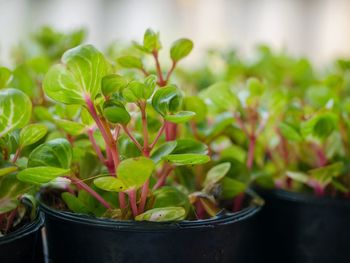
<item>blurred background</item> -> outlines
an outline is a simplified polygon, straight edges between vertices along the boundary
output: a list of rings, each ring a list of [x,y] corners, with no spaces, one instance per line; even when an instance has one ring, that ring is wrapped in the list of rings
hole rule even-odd
[[[285,49],[293,55],[305,55],[320,65],[324,64],[340,56],[350,57],[350,0],[344,0],[0,0],[0,64],[9,64],[9,52],[12,46],[27,37],[31,32],[35,31],[43,25],[50,25],[61,30],[75,29],[83,26],[88,29],[88,41],[103,49],[108,43],[118,40],[128,41],[133,40],[141,40],[144,30],[149,27],[161,32],[161,38],[165,45],[179,37],[187,37],[193,39],[195,43],[195,50],[189,63],[193,63],[207,47],[237,47],[240,52],[248,54],[258,43],[266,43],[274,47]]]

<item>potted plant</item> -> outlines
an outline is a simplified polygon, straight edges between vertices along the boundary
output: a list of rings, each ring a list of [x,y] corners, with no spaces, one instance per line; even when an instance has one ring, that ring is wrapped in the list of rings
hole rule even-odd
[[[141,59],[134,56],[123,56],[117,60],[121,66],[138,70],[143,73],[144,78],[127,72],[124,76],[113,74],[113,68],[101,52],[90,45],[79,46],[64,53],[61,64],[53,66],[46,75],[42,85],[46,95],[58,103],[49,110],[51,121],[59,127],[59,132],[33,150],[28,159],[27,168],[18,173],[17,177],[20,181],[44,186],[40,196],[42,210],[45,214],[49,257],[53,262],[187,262],[219,262],[246,261],[251,257],[250,246],[252,233],[251,228],[254,217],[261,207],[261,200],[247,189],[247,183],[229,177],[230,173],[236,175],[231,162],[223,160],[220,150],[212,149],[201,133],[214,137],[218,130],[222,131],[227,125],[225,121],[213,126],[206,124],[205,103],[197,97],[184,97],[182,91],[170,82],[171,75],[179,61],[190,53],[193,45],[189,39],[180,39],[173,44],[170,50],[172,65],[164,78],[158,56],[161,46],[158,33],[147,29],[142,44],[136,45],[139,50],[153,57],[156,67],[155,73],[146,69]],[[247,193],[234,212],[232,199],[246,189]],[[69,118],[62,119],[57,113],[63,110]],[[195,130],[199,133],[189,132]]]
[[[257,80],[249,80],[247,85],[241,85],[242,74],[236,75],[232,85],[211,86],[201,93],[215,105],[234,114],[235,124],[239,132],[232,133],[232,139],[243,154],[247,154],[247,163],[256,184],[258,193],[264,198],[266,204],[259,216],[256,232],[256,262],[347,262],[349,257],[345,242],[349,233],[346,225],[350,215],[348,199],[349,186],[348,151],[348,133],[347,64],[345,60],[339,63],[341,70],[334,71],[325,76],[315,73],[311,64],[307,60],[275,55],[268,48],[263,48],[261,59],[243,70],[263,80],[264,85],[260,85]],[[241,67],[242,63],[227,65],[234,72],[242,72]],[[224,93],[218,90],[225,90],[227,95],[220,97],[214,95]],[[231,97],[231,104],[224,105],[227,97]]]
[[[4,88],[11,76],[11,72],[6,68],[1,67],[0,71],[1,86],[0,95],[0,171],[0,246],[1,260],[4,262],[43,262],[43,251],[41,235],[41,229],[43,225],[43,217],[37,212],[35,199],[34,197],[36,190],[32,185],[26,184],[17,180],[16,175],[22,170],[25,165],[26,159],[25,154],[22,159],[22,151],[30,152],[30,146],[38,142],[46,134],[47,130],[46,126],[39,124],[31,124],[27,125],[31,116],[32,105],[30,99],[22,92],[18,90],[10,88]]]

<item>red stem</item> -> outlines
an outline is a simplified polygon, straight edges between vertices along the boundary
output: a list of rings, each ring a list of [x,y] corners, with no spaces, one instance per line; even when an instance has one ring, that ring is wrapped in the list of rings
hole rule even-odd
[[[153,190],[155,190],[161,187],[165,184],[167,178],[171,172],[174,168],[175,167],[169,166],[165,166],[163,172],[163,173],[158,179],[156,183],[153,187]]]
[[[165,126],[165,121],[159,130],[154,140],[149,147],[150,149],[151,150],[152,150],[158,141],[163,132],[164,132],[166,124]]]
[[[249,135],[249,146],[247,162],[246,164],[248,168],[249,169],[251,170],[253,165],[254,157],[256,142],[256,138],[254,134],[253,133],[250,137]]]
[[[134,189],[132,189],[125,192],[128,194],[129,198],[130,205],[133,213],[134,218],[135,217],[138,215],[138,211],[136,201],[136,190]]]
[[[12,163],[15,163],[19,157],[21,152],[21,147],[18,147],[12,161]]]
[[[11,211],[7,221],[5,232],[8,232],[10,229],[12,225],[15,218],[17,212],[17,208]]]
[[[158,55],[158,51],[155,51],[152,53],[155,60],[157,73],[159,78],[159,86],[163,87],[164,86],[166,85],[166,81],[164,81],[160,65]]]
[[[94,129],[91,128],[87,131],[89,139],[98,157],[102,163],[106,163],[105,157],[103,155],[100,148],[99,147],[96,142],[93,135],[94,133]]]
[[[149,187],[149,183],[150,183],[149,179],[148,179],[143,186],[141,192],[141,200],[139,205],[138,212],[140,214],[144,212],[145,205],[147,200],[147,198]]]
[[[168,82],[172,73],[174,70],[176,66],[176,61],[173,61],[172,66],[168,72],[168,74],[167,74],[165,82]]]
[[[149,157],[150,149],[149,150],[148,137],[147,121],[146,108],[146,102],[141,102],[139,105],[141,113],[142,125],[143,131],[144,143],[143,148],[143,152],[144,156]]]
[[[237,196],[234,198],[233,207],[233,212],[237,212],[241,210],[244,198],[244,192],[241,193]]]
[[[176,139],[176,135],[177,125],[174,123],[170,123],[172,122],[165,121],[165,131],[166,141],[171,141]]]
[[[142,153],[143,151],[143,149],[141,145],[135,138],[131,133],[127,127],[127,126],[124,125],[123,127],[122,125],[123,129],[128,136],[133,142]]]
[[[119,204],[121,209],[125,209],[126,207],[125,193],[121,192],[118,193],[119,197]]]
[[[84,190],[90,194],[92,196],[98,200],[105,208],[109,209],[113,208],[108,204],[108,202],[102,198],[99,194],[87,185],[82,181],[78,179],[71,177],[66,177],[69,179],[79,188]]]

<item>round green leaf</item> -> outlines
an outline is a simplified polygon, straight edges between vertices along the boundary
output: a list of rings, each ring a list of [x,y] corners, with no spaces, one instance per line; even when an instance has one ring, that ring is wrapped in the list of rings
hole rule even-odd
[[[230,169],[231,165],[229,162],[225,162],[215,166],[208,171],[206,178],[204,182],[204,187],[217,183],[223,179]]]
[[[189,96],[191,97],[185,97],[184,100],[184,108],[185,110],[195,112],[196,114],[193,119],[194,121],[198,123],[201,122],[206,119],[207,115],[207,107],[203,100],[198,97],[194,96]]]
[[[8,83],[11,77],[11,71],[5,67],[0,67],[0,89],[1,89],[7,86]]]
[[[86,95],[93,99],[94,99],[101,89],[101,79],[106,75],[109,68],[106,60],[102,53],[91,45],[81,45],[65,52],[62,57],[62,62],[66,65],[56,65],[52,67],[46,75],[43,82],[43,87],[46,94],[52,99],[65,104],[85,104]]]
[[[179,166],[182,165],[189,165],[202,164],[206,163],[210,161],[210,157],[208,155],[196,154],[172,154],[163,157],[163,160],[165,160],[169,162]]]
[[[104,103],[103,108],[103,114],[106,119],[110,122],[114,124],[119,123],[123,125],[125,125],[130,122],[131,117],[127,110],[125,108],[123,104],[117,101],[108,101]]]
[[[106,177],[101,177],[94,180],[94,184],[99,188],[106,191],[117,192],[121,192],[127,190],[126,186],[123,183],[120,179],[110,176],[104,176]]]
[[[171,47],[170,52],[171,59],[176,62],[180,60],[189,55],[193,48],[193,43],[192,41],[188,39],[183,38],[174,42]]]
[[[176,188],[171,186],[164,186],[153,192],[155,199],[155,201],[153,206],[154,208],[169,207],[182,207],[186,210],[186,215],[188,213],[190,208],[190,204],[188,196]]]
[[[5,89],[0,91],[0,138],[7,134],[9,132],[15,129],[24,127],[29,121],[31,116],[32,106],[31,102],[28,96],[22,92],[18,90],[14,89]]]
[[[66,139],[59,138],[44,143],[39,146],[33,150],[28,159],[28,167],[47,166],[57,167],[62,168],[69,168],[71,164],[72,158],[72,148],[70,144]]]
[[[111,74],[102,78],[102,87],[101,89],[104,96],[109,96],[116,92],[121,92],[127,85],[127,80],[123,77],[119,75],[115,74]]]
[[[159,33],[154,32],[152,29],[147,29],[144,35],[143,44],[143,50],[149,53],[155,52],[161,49],[161,45],[159,37]]]
[[[157,222],[176,221],[182,220],[185,218],[186,212],[184,208],[182,207],[164,207],[162,208],[155,208],[147,211],[135,217],[136,222],[137,221],[152,221]]]
[[[117,59],[118,63],[123,67],[127,68],[131,68],[142,69],[143,67],[143,65],[141,59],[133,56],[124,56]]]
[[[39,167],[34,167],[25,169],[19,172],[17,175],[18,180],[29,183],[37,184],[39,185],[47,183],[60,176],[68,175],[70,173],[70,169],[64,169],[55,167],[45,166],[41,166]]]
[[[30,124],[23,128],[20,133],[20,146],[23,147],[33,144],[37,142],[41,139],[47,134],[48,130],[47,126],[46,126],[43,124]]]
[[[120,179],[128,189],[141,187],[147,180],[152,174],[155,168],[154,162],[150,159],[143,157],[139,157],[135,158],[130,158],[122,161],[119,165],[117,169],[117,173],[118,179]]]
[[[236,109],[239,104],[239,100],[238,99],[235,95],[230,89],[230,85],[228,83],[224,82],[221,82],[214,84],[209,87],[201,92],[200,95],[203,99],[210,101],[219,109],[227,111],[229,110],[232,111]]]
[[[168,141],[170,142],[166,142],[160,146],[151,153],[151,159],[156,163],[157,163],[161,160],[163,156],[169,155],[175,148],[177,144],[177,141]]]
[[[67,120],[61,119],[55,119],[55,122],[58,127],[62,129],[67,133],[71,135],[76,136],[81,134],[85,132],[86,126],[80,123],[75,122]]]
[[[163,116],[173,113],[178,111],[182,103],[182,95],[179,89],[174,86],[167,86],[156,91],[152,98],[152,105],[155,110],[160,114]]]
[[[279,130],[280,128],[281,133],[287,140],[299,142],[302,141],[302,138],[298,131],[295,128],[288,124],[283,122],[282,121],[279,125]]]
[[[163,118],[166,120],[173,123],[177,123],[177,124],[186,122],[193,118],[196,114],[194,112],[190,111],[181,111],[171,115],[167,115]]]

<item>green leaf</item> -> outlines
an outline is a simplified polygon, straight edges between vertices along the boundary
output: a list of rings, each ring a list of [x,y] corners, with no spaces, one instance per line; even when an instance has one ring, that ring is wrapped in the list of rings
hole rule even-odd
[[[201,164],[206,163],[210,161],[210,157],[206,155],[200,154],[172,154],[170,155],[164,156],[162,159],[176,165],[188,165]]]
[[[185,210],[187,215],[189,211],[190,207],[190,203],[187,195],[182,192],[176,188],[172,186],[164,186],[153,192],[155,199],[155,201],[153,207],[153,208],[172,207],[183,207]]]
[[[71,135],[76,136],[81,134],[85,132],[86,126],[80,123],[62,119],[55,119],[55,121],[56,125],[67,133]]]
[[[47,183],[58,177],[66,175],[69,175],[70,171],[70,169],[64,169],[55,167],[45,166],[38,166],[40,167],[27,168],[19,172],[17,175],[18,180],[29,183],[37,184],[39,185]]]
[[[104,103],[103,108],[103,114],[106,119],[110,122],[114,124],[119,123],[123,125],[125,125],[130,122],[131,119],[130,115],[123,104],[118,101],[114,100],[116,101],[108,101]]]
[[[65,104],[85,104],[85,99],[87,96],[93,99],[100,93],[102,77],[106,75],[109,67],[103,54],[91,45],[81,45],[65,52],[62,57],[62,62],[66,65],[56,65],[52,67],[46,75],[43,82],[43,87],[46,94],[52,99]]]
[[[152,174],[155,168],[154,162],[150,159],[143,157],[139,157],[135,158],[130,158],[122,161],[119,165],[117,169],[117,176],[124,184],[128,189],[134,188],[138,188],[142,186]]]
[[[182,95],[179,89],[174,86],[167,86],[157,90],[152,98],[152,105],[155,110],[160,114],[163,116],[165,116],[178,111],[182,103]]]
[[[286,176],[296,181],[306,184],[309,180],[309,176],[306,174],[301,172],[297,172],[287,171],[286,174]]]
[[[174,42],[171,47],[170,52],[171,59],[176,62],[180,60],[189,55],[193,48],[193,43],[192,41],[188,39],[183,38]]]
[[[72,148],[70,144],[66,139],[58,138],[44,143],[39,146],[33,150],[28,159],[28,167],[47,166],[57,167],[62,168],[69,168],[71,164],[72,158]]]
[[[41,139],[47,134],[48,130],[47,126],[46,126],[43,124],[30,124],[23,128],[20,133],[20,146],[23,147],[28,146],[37,142]]]
[[[166,120],[173,123],[177,123],[177,124],[186,122],[193,118],[196,114],[194,112],[188,111],[181,111],[171,115],[167,115],[163,118]]]
[[[122,181],[122,180],[119,179],[111,176],[104,176],[106,177],[101,177],[94,180],[94,184],[99,188],[106,191],[117,192],[121,192],[127,190],[127,188]]]
[[[184,208],[182,207],[164,207],[162,208],[155,208],[147,211],[135,217],[136,222],[137,221],[152,221],[157,222],[176,221],[182,220],[185,218],[186,212]]]
[[[295,128],[288,124],[284,122],[282,122],[279,124],[279,128],[282,135],[288,140],[298,142],[302,141],[302,138],[298,131]]]
[[[204,155],[208,153],[208,146],[196,140],[192,139],[180,139],[175,141],[177,142],[176,147],[172,152],[172,154],[186,154],[184,153],[202,154]]]
[[[147,89],[152,90],[152,94],[157,84],[157,76],[152,74],[148,76],[147,76],[144,81],[144,84],[149,88]]]
[[[8,84],[11,77],[11,71],[8,69],[4,67],[0,67],[0,89],[1,89],[7,86],[7,84]]]
[[[127,86],[127,80],[123,77],[119,75],[115,74],[111,74],[102,78],[102,85],[101,89],[104,96],[109,96],[116,92],[119,93],[121,93],[123,89]]]
[[[0,168],[0,177],[10,174],[18,170],[18,167],[16,166],[8,166],[10,167]]]
[[[156,52],[161,49],[161,45],[159,37],[159,33],[154,32],[152,29],[147,29],[144,35],[143,44],[143,49],[149,53]]]
[[[61,196],[63,200],[67,205],[69,209],[75,213],[86,214],[87,214],[90,212],[88,208],[86,207],[84,203],[79,200],[79,198],[72,194],[68,192],[65,192],[61,194]]]
[[[254,97],[258,97],[262,96],[265,90],[265,85],[262,84],[258,79],[254,78],[251,78],[247,80],[247,84],[246,84],[249,91],[251,97],[254,96]]]
[[[193,120],[197,123],[201,122],[205,120],[207,116],[207,107],[203,100],[198,97],[194,96],[184,97],[184,108],[186,111],[190,111],[195,112],[196,115],[193,118]]]
[[[222,182],[222,195],[224,199],[229,199],[233,198],[237,196],[246,190],[247,186],[246,184],[240,181],[226,177],[225,177]]]
[[[206,187],[217,183],[223,179],[230,169],[231,165],[229,162],[225,162],[215,166],[209,170],[205,179],[203,186]]]
[[[330,183],[332,179],[341,175],[343,171],[344,167],[344,164],[341,162],[337,162],[332,164],[318,168],[310,170],[308,172],[310,175],[312,177],[322,184],[326,184]]]
[[[123,91],[123,96],[127,102],[136,102],[142,100],[146,100],[153,94],[154,88],[155,87],[148,86],[138,81],[131,81],[128,85]]]
[[[215,84],[214,84],[209,87],[200,93],[200,97],[210,102],[215,105],[218,109],[228,111],[233,111],[238,107],[239,103],[239,101],[237,97],[233,93],[230,89],[230,85],[228,83],[224,82],[220,82]]]
[[[0,138],[4,136],[8,133],[15,129],[24,127],[29,121],[31,116],[32,106],[31,102],[27,95],[20,91],[15,89],[5,89],[0,91]]]
[[[177,144],[177,142],[175,141],[170,141],[164,143],[156,149],[151,153],[151,159],[156,163],[157,163],[162,160],[162,156],[163,157],[170,154],[175,148]]]
[[[302,133],[304,137],[306,137],[310,135],[323,139],[327,138],[337,127],[338,116],[333,113],[328,112],[324,112],[324,113],[317,114],[317,115],[306,121],[301,123],[301,133]]]
[[[127,68],[131,68],[142,69],[143,68],[143,64],[140,58],[139,58],[132,56],[124,56],[117,59],[118,63],[123,67]]]
[[[14,209],[19,205],[19,201],[20,197],[26,193],[29,189],[28,185],[27,185],[22,182],[18,181],[16,177],[11,175],[3,177],[0,178],[0,214],[2,214],[10,211]]]

